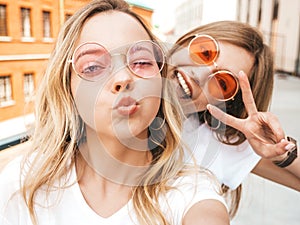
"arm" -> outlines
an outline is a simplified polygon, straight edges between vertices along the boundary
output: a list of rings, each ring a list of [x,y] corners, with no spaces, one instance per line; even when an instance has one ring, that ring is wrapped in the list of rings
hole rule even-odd
[[[285,186],[293,189],[297,191],[300,191],[300,179],[286,169],[283,169],[275,165],[271,160],[265,159],[261,159],[252,171],[252,173],[272,181]]]
[[[294,160],[292,164],[286,167],[285,169],[289,171],[295,175],[300,178],[300,156],[299,158],[300,151],[298,147],[298,157]]]
[[[211,105],[206,106],[212,115],[224,123],[229,125],[241,131],[246,137],[248,141],[256,153],[265,159],[269,159],[271,161],[275,161],[284,159],[290,150],[291,151],[295,146],[293,143],[285,139],[285,135],[280,123],[275,115],[269,112],[258,112],[255,104],[248,79],[246,75],[241,71],[238,76],[243,96],[243,100],[249,116],[245,119],[236,118],[223,112],[216,107]],[[300,171],[299,156],[292,163],[292,164],[283,169],[290,172],[300,179]]]
[[[191,207],[185,215],[183,219],[183,225],[229,225],[230,223],[229,216],[226,208],[223,203],[219,202],[221,201],[207,199],[209,200],[204,200],[197,203]]]

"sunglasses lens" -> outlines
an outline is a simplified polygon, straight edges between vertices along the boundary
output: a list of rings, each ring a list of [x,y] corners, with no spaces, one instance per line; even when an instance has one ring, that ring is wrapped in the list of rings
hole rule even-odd
[[[142,41],[137,43],[130,47],[127,54],[127,62],[129,67],[132,72],[141,77],[146,78],[152,77],[158,74],[162,70],[164,63],[164,55],[162,50],[158,45],[153,42],[149,41]]]
[[[95,43],[85,43],[77,48],[74,53],[73,58],[73,62],[72,60],[74,70],[78,75],[84,79],[91,81],[95,81],[108,74],[111,63],[111,59],[110,55],[104,47],[99,44]]]
[[[196,63],[200,65],[209,65],[213,63],[217,57],[218,55],[218,46],[215,40],[209,36],[204,35],[200,35],[195,38],[190,42],[189,47],[189,51],[191,59]]]
[[[229,100],[230,99],[234,97],[237,92],[238,88],[238,82],[236,78],[231,72],[227,71],[218,71],[210,76],[207,84],[208,86],[208,90],[211,96],[218,100],[223,101]]]
[[[90,81],[96,81],[108,75],[111,71],[112,59],[112,55],[101,45],[97,43],[86,43],[79,46],[75,51],[73,55],[72,62],[73,68],[78,75],[84,79]],[[162,69],[164,65],[164,55],[162,49],[158,45],[151,41],[142,41],[134,44],[128,49],[127,54],[127,65],[134,74],[143,78],[147,78],[152,77],[158,74]],[[119,53],[115,55],[123,55]]]

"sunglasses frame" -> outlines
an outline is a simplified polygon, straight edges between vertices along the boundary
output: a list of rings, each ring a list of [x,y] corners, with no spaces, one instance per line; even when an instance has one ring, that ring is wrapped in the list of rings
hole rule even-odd
[[[114,57],[112,56],[122,55],[126,56],[126,61],[125,66],[135,75],[141,78],[147,79],[150,78],[154,77],[162,71],[164,66],[165,66],[166,61],[165,57],[165,53],[161,46],[155,42],[151,40],[140,40],[129,45],[129,48],[127,49],[125,54],[121,53],[111,54],[112,51],[108,51],[106,47],[99,43],[98,42],[90,41],[85,42],[76,47],[72,55],[71,59],[67,60],[69,61],[67,62],[72,64],[72,68],[76,74],[78,76],[82,79],[91,82],[96,82],[102,79],[100,75],[99,78],[98,78],[94,80],[83,77],[75,68],[75,64],[74,59],[76,51],[81,47],[86,44],[95,44],[101,47],[109,54],[110,58]],[[153,76],[149,76],[145,77],[140,75],[133,71],[128,62],[129,58],[128,54],[132,48],[133,47],[138,44],[143,42],[147,43],[151,43],[155,48],[159,49],[160,53],[161,53],[162,61],[158,62],[155,57],[155,60],[158,65],[158,66],[159,71],[155,74]],[[109,72],[111,72],[113,67],[112,68],[112,63],[110,63],[109,68]],[[158,55],[157,54],[155,50],[154,51],[154,56]],[[159,64],[160,64],[162,65],[160,67]]]
[[[220,48],[218,42],[212,36],[205,34],[196,34],[181,41],[183,42],[192,37],[193,38],[189,41],[188,48],[189,56],[192,61],[197,65],[201,66],[205,66],[214,65],[217,69],[216,71],[209,75],[207,81],[208,81],[214,76],[217,74],[222,73],[226,73],[233,77],[236,83],[236,87],[233,95],[228,98],[225,99],[221,99],[217,98],[210,94],[210,96],[211,96],[218,101],[222,101],[224,102],[233,99],[237,93],[239,89],[239,83],[238,79],[236,75],[230,71],[225,69],[219,70],[217,65],[215,61],[218,57],[219,56]],[[192,53],[191,52],[191,47],[194,41],[202,37],[204,37],[210,39],[214,44],[216,48],[216,55],[211,62],[207,63],[201,63],[197,61],[194,60],[192,56],[191,58]]]
[[[212,78],[218,74],[223,73],[225,73],[231,76],[232,76],[235,81],[236,85],[236,87],[234,91],[234,94],[231,94],[233,95],[227,98],[217,98],[210,94],[210,96],[211,96],[218,101],[223,102],[230,101],[228,100],[234,99],[235,96],[239,90],[239,83],[238,79],[231,71],[227,70],[218,70],[214,72],[208,76],[207,82],[212,79]]]
[[[212,37],[210,35],[202,34],[196,34],[192,39],[191,41],[190,39],[188,46],[188,50],[190,58],[195,64],[200,65],[210,65],[214,64],[215,66],[215,60],[218,58],[220,50],[218,42]],[[214,44],[216,48],[216,55],[211,62],[212,63],[200,63],[192,59],[194,58],[190,56],[192,55],[191,47],[194,41],[202,37],[204,37],[210,39]]]

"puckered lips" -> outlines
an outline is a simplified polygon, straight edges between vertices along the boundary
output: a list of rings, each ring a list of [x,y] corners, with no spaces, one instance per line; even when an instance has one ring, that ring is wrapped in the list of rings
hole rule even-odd
[[[133,114],[138,110],[139,106],[138,102],[136,100],[129,96],[128,96],[120,99],[119,102],[112,108],[115,110],[121,115],[125,116],[129,116]]]
[[[178,80],[179,84],[182,89],[184,93],[184,96],[181,97],[185,98],[191,98],[192,96],[192,90],[190,85],[186,79],[185,80],[185,75],[180,71],[176,70],[178,71],[175,71],[175,74]]]

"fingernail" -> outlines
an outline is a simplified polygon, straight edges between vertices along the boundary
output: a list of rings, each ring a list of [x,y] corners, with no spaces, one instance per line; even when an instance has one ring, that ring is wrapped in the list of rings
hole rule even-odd
[[[245,74],[243,70],[239,71],[239,76],[243,76]]]
[[[289,144],[285,146],[285,150],[287,151],[291,151],[294,147],[295,149],[295,144],[291,143],[289,143]]]

